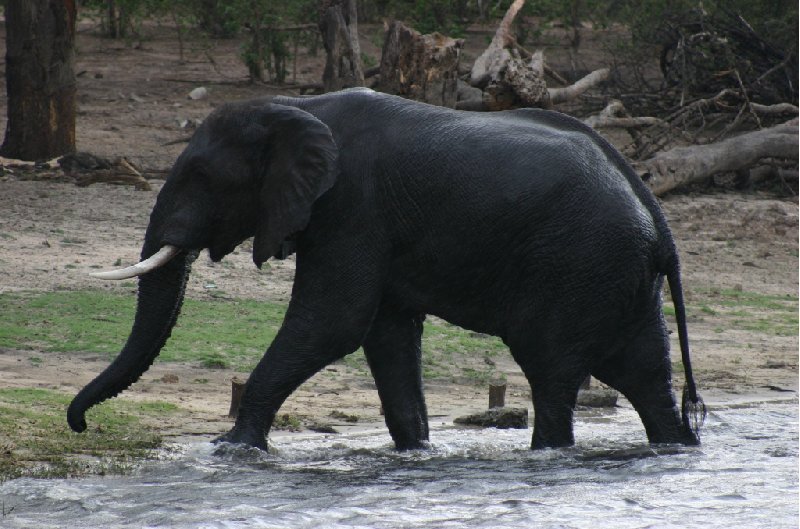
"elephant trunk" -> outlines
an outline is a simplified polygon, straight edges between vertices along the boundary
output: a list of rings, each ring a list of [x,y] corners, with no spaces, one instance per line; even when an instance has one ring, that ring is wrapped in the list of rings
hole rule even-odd
[[[171,261],[160,268],[140,276],[135,320],[127,342],[117,358],[99,375],[79,392],[70,404],[67,414],[68,425],[77,433],[86,430],[85,412],[91,407],[117,395],[133,384],[149,368],[169,337],[176,321],[182,305],[186,283],[192,263],[197,256],[196,250],[181,253]],[[142,254],[154,254],[146,247]]]

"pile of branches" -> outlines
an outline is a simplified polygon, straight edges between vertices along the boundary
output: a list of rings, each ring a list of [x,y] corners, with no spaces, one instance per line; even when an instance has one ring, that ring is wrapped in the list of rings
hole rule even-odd
[[[741,14],[725,8],[719,8],[711,13],[701,10],[694,10],[668,15],[650,35],[639,35],[634,40],[640,44],[636,50],[655,46],[659,54],[660,82],[655,85],[639,69],[645,59],[639,54],[629,52],[617,56],[621,64],[627,65],[614,73],[611,94],[622,101],[631,112],[640,115],[653,115],[666,118],[699,101],[725,102],[728,106],[742,108],[734,100],[766,106],[782,104],[798,105],[798,55],[796,32],[775,30],[768,37],[754,28]],[[686,124],[687,128],[705,126],[708,122],[701,120]],[[623,71],[632,69],[631,73],[624,76]]]
[[[630,86],[616,71],[609,91],[614,97],[600,113],[585,120],[587,124],[599,129],[625,128],[633,140],[622,149],[655,191],[665,192],[671,188],[722,173],[737,173],[737,182],[747,183],[773,174],[796,181],[797,167],[798,65],[796,37],[788,39],[774,38],[777,33],[770,33],[768,38],[759,32],[739,13],[721,8],[712,13],[696,10],[666,17],[654,35],[660,47],[661,86],[652,87],[639,76],[640,86]],[[790,43],[786,49],[780,45],[781,41]]]
[[[668,18],[664,24],[661,38],[664,43],[660,57],[660,65],[666,87],[680,105],[690,98],[709,98],[727,89],[738,89],[754,102],[767,105],[786,102],[797,104],[798,96],[797,43],[790,49],[783,49],[760,34],[739,14],[723,8],[712,14],[697,10]]]

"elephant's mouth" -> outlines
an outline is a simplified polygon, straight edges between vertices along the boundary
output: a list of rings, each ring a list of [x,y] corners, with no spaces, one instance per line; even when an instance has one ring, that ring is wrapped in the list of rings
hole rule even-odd
[[[228,243],[226,244],[213,244],[208,247],[209,257],[213,262],[218,262],[222,260],[225,256],[233,252],[239,244],[232,244]]]
[[[164,266],[182,251],[179,247],[167,244],[150,257],[134,265],[124,268],[101,272],[90,273],[90,275],[99,279],[114,280],[128,279],[146,274]]]

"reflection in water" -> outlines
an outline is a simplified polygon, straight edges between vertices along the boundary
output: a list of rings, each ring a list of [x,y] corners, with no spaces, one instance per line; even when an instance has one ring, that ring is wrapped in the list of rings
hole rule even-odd
[[[60,527],[357,528],[435,527],[439,528],[628,527],[771,527],[798,527],[798,411],[796,402],[717,409],[710,414],[704,431],[702,448],[648,447],[636,414],[626,407],[601,417],[580,417],[576,423],[576,448],[534,452],[527,450],[531,431],[434,429],[431,450],[402,453],[393,452],[388,434],[288,437],[274,441],[271,454],[201,443],[183,447],[173,457],[146,465],[133,476],[68,480],[16,480],[0,485],[0,500],[15,511],[0,521],[1,527]]]

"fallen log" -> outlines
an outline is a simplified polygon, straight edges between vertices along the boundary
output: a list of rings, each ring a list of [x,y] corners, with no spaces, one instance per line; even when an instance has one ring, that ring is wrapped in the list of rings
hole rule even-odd
[[[798,120],[794,119],[785,123],[769,128],[746,133],[710,144],[679,147],[660,153],[645,161],[633,163],[634,169],[656,195],[661,195],[673,189],[687,184],[704,180],[716,174],[745,170],[756,165],[762,160],[769,158],[798,160]]]
[[[124,157],[111,161],[89,153],[79,151],[68,154],[58,159],[58,163],[65,175],[75,179],[75,184],[80,187],[85,187],[97,182],[126,185],[132,185],[139,190],[152,190],[150,185],[139,170]]]

